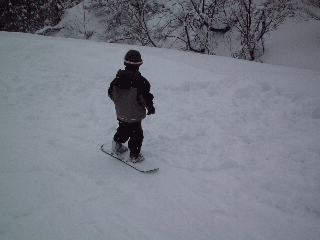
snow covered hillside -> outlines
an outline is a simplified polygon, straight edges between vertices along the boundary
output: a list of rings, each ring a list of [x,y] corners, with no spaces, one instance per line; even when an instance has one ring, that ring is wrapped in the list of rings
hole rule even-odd
[[[271,63],[287,66],[313,68],[320,68],[319,61],[319,37],[320,21],[316,21],[319,10],[319,6],[315,2],[313,7],[305,1],[250,1],[250,12],[243,2],[231,1],[220,4],[216,0],[210,4],[199,5],[188,1],[164,0],[142,1],[140,6],[126,1],[118,1],[88,0],[80,3],[71,8],[65,10],[63,17],[59,24],[53,27],[48,26],[38,31],[38,34],[116,43],[158,47],[184,50],[188,49],[195,52],[201,52],[212,55],[224,56],[265,62],[272,59]],[[249,15],[250,23],[248,25],[240,15]],[[299,65],[302,61],[301,57],[312,55],[303,65]],[[310,63],[309,59],[317,59],[317,61]],[[249,45],[246,39],[251,39]],[[246,38],[244,32],[249,34]]]
[[[320,21],[312,20],[304,21],[290,18],[280,26],[278,30],[271,32],[269,36],[266,37],[266,51],[261,58],[262,62],[267,63],[284,66],[317,70],[320,70]]]
[[[320,235],[320,84],[320,71],[276,66],[233,59],[171,50],[101,43],[81,40],[45,37],[27,34],[0,32],[0,233],[0,240],[113,239],[153,239],[160,240],[173,239],[234,240],[262,239],[318,240]],[[142,74],[150,81],[155,99],[156,114],[148,117],[143,122],[145,139],[142,151],[147,160],[157,163],[160,168],[157,172],[142,174],[101,152],[100,144],[110,143],[117,126],[114,107],[107,95],[107,89],[118,69],[123,68],[123,56],[131,48],[139,50],[145,63],[141,67]]]

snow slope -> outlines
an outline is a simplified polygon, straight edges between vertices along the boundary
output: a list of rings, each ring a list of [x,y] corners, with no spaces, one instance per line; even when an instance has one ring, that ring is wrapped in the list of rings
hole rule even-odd
[[[44,37],[26,34],[0,32],[0,211],[0,240],[51,239],[158,239],[262,239],[317,240],[320,235],[320,147],[320,92],[319,71],[276,66],[214,56],[209,56],[172,50],[101,43],[80,40]],[[110,143],[117,126],[114,107],[107,95],[107,89],[118,69],[123,67],[123,56],[131,47],[140,51],[145,62],[141,69],[142,74],[150,81],[155,99],[156,114],[148,117],[143,122],[145,137],[143,152],[147,160],[156,162],[161,169],[157,172],[142,174],[101,152],[100,145],[106,142]]]
[[[276,31],[271,32],[269,36],[266,37],[266,51],[261,58],[262,62],[278,65],[300,68],[320,70],[320,21],[318,21],[311,19],[307,21],[302,21],[297,18],[290,18],[282,24]]]

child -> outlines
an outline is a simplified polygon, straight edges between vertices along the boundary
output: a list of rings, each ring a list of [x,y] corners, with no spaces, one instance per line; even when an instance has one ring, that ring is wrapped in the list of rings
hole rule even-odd
[[[145,159],[140,152],[144,136],[141,124],[141,122],[146,116],[146,108],[148,115],[156,113],[153,104],[153,96],[150,92],[151,86],[147,79],[143,77],[139,71],[139,67],[143,64],[140,53],[135,50],[129,50],[125,56],[124,60],[125,70],[119,70],[114,80],[112,81],[108,90],[108,94],[112,101],[114,102],[118,121],[120,122],[112,142],[112,151],[116,154],[121,154],[129,150],[122,144],[129,140],[128,145],[130,152],[130,161],[135,162],[143,161]]]

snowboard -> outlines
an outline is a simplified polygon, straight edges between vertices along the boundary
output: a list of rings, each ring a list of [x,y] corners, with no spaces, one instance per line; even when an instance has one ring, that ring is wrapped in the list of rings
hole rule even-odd
[[[111,151],[110,146],[106,145],[108,144],[104,144],[101,146],[101,150],[105,153],[128,165],[129,166],[140,172],[149,172],[154,171],[159,169],[155,164],[147,160],[141,161],[143,162],[137,162],[135,163],[125,160],[129,158],[129,151],[126,152],[120,155],[115,154]]]

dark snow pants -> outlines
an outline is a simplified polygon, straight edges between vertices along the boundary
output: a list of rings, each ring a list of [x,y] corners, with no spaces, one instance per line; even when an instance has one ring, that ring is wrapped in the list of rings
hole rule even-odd
[[[144,136],[143,137],[143,132],[141,124],[141,121],[138,122],[134,122],[130,123],[124,122],[118,119],[119,123],[119,128],[118,126],[117,131],[114,136],[114,141],[121,143],[124,143],[129,140],[128,145],[128,147],[130,151],[130,155],[133,156],[137,156],[140,152]]]

